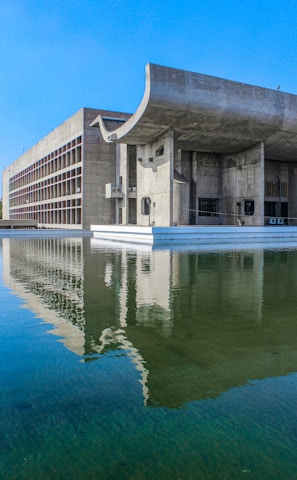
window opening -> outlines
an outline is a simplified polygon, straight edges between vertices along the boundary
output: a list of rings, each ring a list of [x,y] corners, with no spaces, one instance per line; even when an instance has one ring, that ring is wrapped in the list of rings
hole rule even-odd
[[[216,216],[218,215],[217,208],[218,199],[204,198],[199,198],[199,215],[202,216]]]
[[[244,211],[245,215],[251,216],[254,215],[254,200],[245,200],[244,207]]]

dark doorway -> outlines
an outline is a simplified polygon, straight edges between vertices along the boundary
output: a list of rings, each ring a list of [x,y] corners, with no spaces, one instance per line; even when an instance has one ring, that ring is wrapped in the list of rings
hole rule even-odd
[[[129,201],[129,224],[136,224],[136,198],[130,198]]]
[[[267,217],[275,217],[275,210],[276,202],[270,202],[266,201],[264,204],[264,216]]]
[[[287,225],[288,222],[288,203],[286,202],[282,202],[281,205],[281,216],[284,220]]]

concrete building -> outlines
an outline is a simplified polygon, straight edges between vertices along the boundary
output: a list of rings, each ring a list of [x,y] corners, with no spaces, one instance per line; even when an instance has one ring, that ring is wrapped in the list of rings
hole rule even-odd
[[[100,113],[108,124],[116,124],[129,116],[116,112],[110,112],[84,108],[79,111],[35,145],[3,171],[3,218],[14,220],[36,220],[40,226],[55,228],[64,228],[77,229],[88,228],[93,222],[115,223],[115,209],[111,202],[105,198],[105,184],[112,182],[116,175],[116,152],[119,146],[108,144],[103,140],[99,130],[91,127],[90,124]]]
[[[110,224],[168,227],[176,225],[235,225],[256,226],[284,224],[297,225],[297,96],[273,90],[161,66],[149,64],[146,69],[146,86],[143,99],[134,115],[83,109],[44,139],[4,171],[3,180],[4,218],[37,218],[39,223],[47,226],[81,228],[87,228],[91,225]]]
[[[254,226],[286,222],[296,224],[297,208],[297,96],[222,79],[155,65],[148,65],[146,71],[146,87],[143,99],[135,114],[120,127],[111,132],[100,115],[96,121],[106,142],[116,142],[136,145],[137,169],[137,223],[141,225],[153,224],[157,226],[200,224],[245,225]]]

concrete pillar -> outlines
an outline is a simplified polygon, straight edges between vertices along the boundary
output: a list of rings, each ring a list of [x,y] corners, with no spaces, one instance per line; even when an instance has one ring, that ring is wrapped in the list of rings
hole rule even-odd
[[[189,225],[189,202],[191,171],[191,152],[185,152],[175,147],[174,152],[174,169],[173,192],[173,225]]]
[[[153,225],[160,226],[169,226],[173,224],[173,188],[174,166],[174,136],[173,131],[168,131],[153,142],[149,144],[137,146],[137,210],[137,224],[145,226]],[[144,212],[144,202],[146,198],[150,203],[149,214]]]
[[[190,184],[191,174],[191,152],[179,150],[181,149],[174,148],[175,155],[173,177],[173,225],[188,225],[189,223]]]
[[[123,144],[116,144],[116,182],[118,186],[121,186],[123,194],[123,199],[116,199],[116,223],[119,223],[120,217],[119,210],[121,207],[122,211],[121,224],[127,224],[129,216],[128,207],[128,203],[127,194],[129,186],[128,164],[127,145]]]
[[[223,161],[222,180],[222,223],[226,225],[235,225],[239,224],[251,226],[259,226],[264,225],[264,143],[262,142],[237,154],[226,155]],[[248,202],[251,202],[252,208],[248,213]]]

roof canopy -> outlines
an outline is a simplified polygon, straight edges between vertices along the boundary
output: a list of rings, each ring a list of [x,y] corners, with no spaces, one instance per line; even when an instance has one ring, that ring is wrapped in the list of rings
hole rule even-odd
[[[146,86],[143,98],[136,112],[122,125],[114,130],[109,130],[103,118],[99,116],[92,124],[94,126],[99,124],[105,141],[130,144],[144,144],[152,142],[169,129],[174,129],[175,139],[178,147],[187,150],[216,152],[226,154],[240,151],[261,141],[265,142],[265,158],[284,160],[297,160],[297,96],[282,92],[218,78],[152,64],[147,64],[146,69]]]

